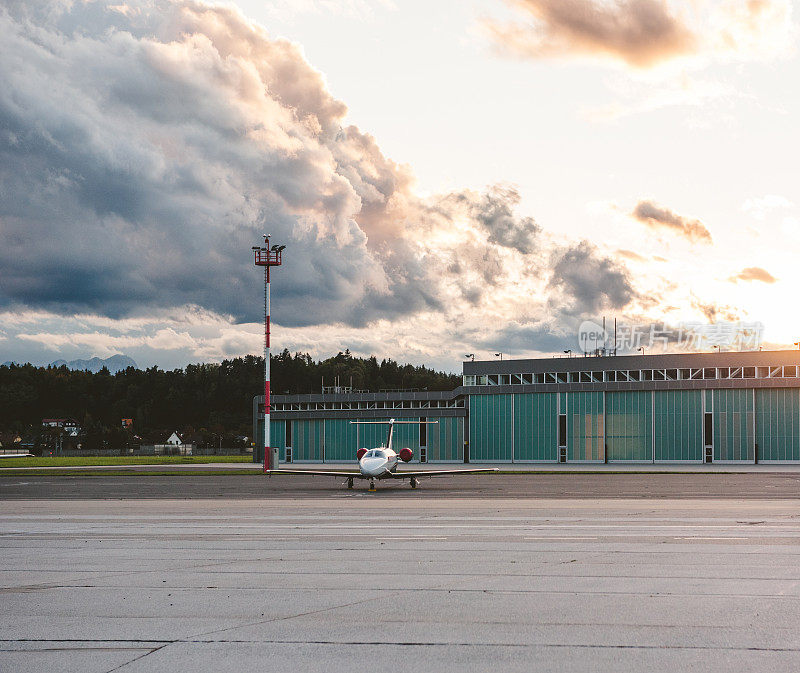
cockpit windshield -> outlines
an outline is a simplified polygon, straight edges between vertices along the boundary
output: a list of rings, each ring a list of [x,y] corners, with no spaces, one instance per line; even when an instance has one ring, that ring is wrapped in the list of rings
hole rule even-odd
[[[366,452],[365,458],[386,458],[386,455],[384,451],[379,449],[374,449]]]

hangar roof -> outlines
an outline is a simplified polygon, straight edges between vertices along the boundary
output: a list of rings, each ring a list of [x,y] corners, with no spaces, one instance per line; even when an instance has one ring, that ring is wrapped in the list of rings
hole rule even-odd
[[[548,357],[550,358],[467,361],[463,363],[463,375],[561,372],[683,368],[736,367],[799,365],[800,361],[800,350],[777,350],[775,351],[740,351],[701,353],[680,353],[647,355]]]

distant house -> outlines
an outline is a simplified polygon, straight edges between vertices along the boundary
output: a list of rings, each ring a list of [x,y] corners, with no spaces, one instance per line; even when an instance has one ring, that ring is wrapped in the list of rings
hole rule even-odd
[[[192,455],[195,446],[190,442],[186,441],[188,438],[180,434],[177,431],[172,433],[164,443],[149,445],[141,444],[138,451],[142,455]]]
[[[186,443],[181,435],[180,436],[177,432],[173,432],[171,436],[167,439],[166,444],[173,446],[182,446]]]

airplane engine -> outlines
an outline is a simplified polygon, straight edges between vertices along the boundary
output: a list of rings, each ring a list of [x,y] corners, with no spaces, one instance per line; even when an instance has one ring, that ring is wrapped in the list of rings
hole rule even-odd
[[[357,452],[357,460],[361,460],[363,456],[367,453],[367,449],[365,448],[359,448]]]
[[[412,450],[409,448],[402,448],[398,454],[400,459],[405,462],[409,462],[412,460],[413,454]]]

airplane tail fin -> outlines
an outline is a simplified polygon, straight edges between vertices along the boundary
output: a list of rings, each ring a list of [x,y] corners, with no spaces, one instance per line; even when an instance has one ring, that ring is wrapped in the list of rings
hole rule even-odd
[[[418,420],[397,420],[392,418],[387,421],[350,421],[350,424],[389,424],[389,428],[387,442],[385,448],[391,449],[394,425],[399,424],[414,424],[418,425],[425,424],[438,424],[438,421]]]

